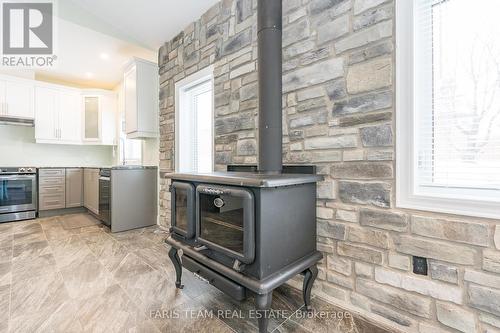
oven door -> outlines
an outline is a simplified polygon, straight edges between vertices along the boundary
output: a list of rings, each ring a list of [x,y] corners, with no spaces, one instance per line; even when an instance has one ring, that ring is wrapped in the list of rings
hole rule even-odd
[[[211,249],[222,253],[230,257],[238,260],[246,264],[250,264],[254,261],[255,253],[255,216],[254,197],[251,191],[242,188],[210,185],[199,185],[197,188],[197,241]]]
[[[37,185],[36,175],[0,175],[0,213],[10,213],[36,210],[37,204]]]
[[[171,186],[171,224],[172,226],[171,231],[182,236],[186,239],[193,239],[195,236],[196,221],[195,220],[195,188],[193,184],[181,182],[173,182]]]

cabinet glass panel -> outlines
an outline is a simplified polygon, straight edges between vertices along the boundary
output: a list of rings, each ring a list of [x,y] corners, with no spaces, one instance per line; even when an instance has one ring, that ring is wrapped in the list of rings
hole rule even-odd
[[[99,139],[99,97],[85,97],[85,139]]]
[[[244,249],[244,199],[240,197],[199,193],[200,225],[200,234],[203,239],[211,242],[220,246],[238,253],[243,253]]]
[[[183,188],[176,188],[175,193],[175,226],[183,231],[187,231],[188,226],[187,224],[188,216],[187,218],[188,206],[188,197],[187,190]]]

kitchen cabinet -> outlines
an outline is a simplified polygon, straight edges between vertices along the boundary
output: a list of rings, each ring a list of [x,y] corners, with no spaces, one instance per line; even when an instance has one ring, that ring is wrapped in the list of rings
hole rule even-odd
[[[65,169],[39,169],[39,210],[42,211],[57,209],[62,209],[66,207],[65,184]]]
[[[40,86],[35,88],[35,109],[36,113],[35,132],[35,138],[38,143],[81,144],[81,112],[80,95],[78,90],[68,89],[60,89]]]
[[[65,185],[66,203],[66,208],[80,207],[83,206],[83,169],[79,168],[67,168],[66,171]]]
[[[0,116],[16,118],[30,119],[34,119],[35,115],[34,106],[34,82],[28,80],[5,76],[0,76]]]
[[[60,98],[59,111],[59,125],[60,141],[67,143],[80,144],[82,140],[81,139],[81,97],[78,91],[66,91],[60,93],[59,98]]]
[[[159,83],[158,68],[157,64],[140,59],[134,58],[132,62],[125,68],[123,90],[125,106],[125,132],[128,139],[150,138],[154,138],[158,136],[158,121],[159,101],[158,90]]]
[[[84,107],[83,114],[83,141],[88,144],[113,145],[117,145],[117,131],[116,127],[117,117],[117,98],[116,94],[100,90],[91,91],[90,90],[83,92],[83,103]]]
[[[99,214],[99,169],[85,168],[84,171],[84,207],[95,214]]]

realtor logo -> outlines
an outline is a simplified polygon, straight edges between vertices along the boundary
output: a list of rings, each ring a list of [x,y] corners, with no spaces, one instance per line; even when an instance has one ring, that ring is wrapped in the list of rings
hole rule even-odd
[[[30,55],[35,54],[40,55],[53,54],[53,3],[17,3],[3,3],[2,9],[3,27],[3,55],[22,55],[20,54]]]

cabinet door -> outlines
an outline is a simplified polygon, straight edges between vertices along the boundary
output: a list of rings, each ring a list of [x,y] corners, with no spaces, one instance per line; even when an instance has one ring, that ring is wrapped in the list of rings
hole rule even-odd
[[[84,171],[84,206],[92,212],[98,215],[98,201],[99,193],[98,195],[99,187],[99,169],[90,169],[86,168]]]
[[[84,140],[93,141],[98,141],[100,138],[100,128],[101,124],[100,115],[100,101],[98,96],[84,96],[84,131],[83,136]]]
[[[7,109],[7,113],[9,117],[16,117],[23,118],[34,119],[34,85],[28,83],[11,81],[6,83],[5,92],[5,98]]]
[[[89,209],[89,199],[90,187],[89,189],[90,183],[90,170],[86,168],[85,168],[83,172],[83,192],[84,190],[83,206],[88,209]]]
[[[66,208],[77,207],[81,207],[83,204],[83,170],[79,168],[73,169],[66,169]]]
[[[101,132],[101,143],[104,145],[117,145],[117,132],[116,128],[117,116],[117,95],[106,95],[101,97],[101,117],[102,121]]]
[[[81,143],[81,105],[80,107],[81,98],[80,94],[75,92],[70,91],[68,92],[64,91],[60,93],[59,124],[60,140],[67,143]]]
[[[99,212],[99,169],[92,169],[92,171],[91,188],[92,188],[90,200],[91,200],[91,205],[92,211],[96,214],[100,213]]]
[[[35,136],[37,140],[49,140],[53,141],[57,140],[58,136],[58,91],[53,89],[42,87],[37,87],[35,91],[35,108],[36,112],[35,131]]]
[[[135,65],[130,70],[125,73],[124,80],[125,109],[125,120],[126,134],[132,133],[138,131],[137,96],[137,80],[136,76],[137,74]]]

